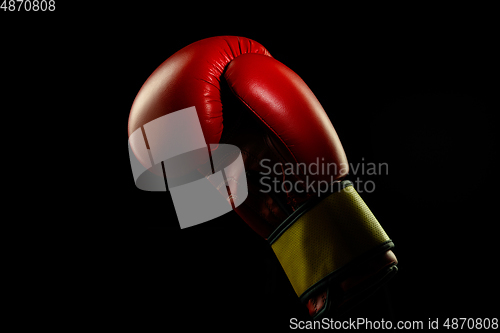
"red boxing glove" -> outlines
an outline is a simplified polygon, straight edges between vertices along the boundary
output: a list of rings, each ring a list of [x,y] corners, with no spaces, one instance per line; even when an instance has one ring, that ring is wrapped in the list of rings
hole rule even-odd
[[[224,167],[225,185],[229,187],[230,196],[219,181],[213,180],[213,185],[231,202],[237,199],[240,191],[249,193],[246,200],[234,209],[258,234],[268,240],[296,292],[313,317],[342,314],[370,291],[382,284],[397,271],[397,260],[391,250],[393,244],[376,219],[350,183],[342,179],[348,172],[347,159],[337,134],[321,105],[309,88],[297,74],[271,56],[263,46],[247,38],[229,36],[210,38],[196,42],[180,50],[164,62],[147,80],[134,101],[129,120],[129,135],[146,123],[173,112],[195,106],[207,144],[231,144],[241,149],[245,169],[236,164],[226,167],[234,156],[223,156],[217,165],[212,165],[202,156],[195,163],[198,171],[211,181],[214,173]],[[224,96],[226,83],[233,96]],[[235,103],[234,95],[241,103]],[[248,182],[241,181],[244,176]]]

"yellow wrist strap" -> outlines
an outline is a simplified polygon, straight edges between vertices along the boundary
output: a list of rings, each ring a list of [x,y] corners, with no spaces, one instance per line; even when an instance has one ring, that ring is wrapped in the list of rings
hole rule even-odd
[[[341,181],[339,185],[339,191],[317,200],[312,199],[299,208],[272,233],[268,239],[275,253],[290,281],[295,291],[302,301],[306,301],[317,289],[327,284],[350,263],[359,259],[385,251],[394,246],[392,242],[375,217],[356,191],[350,181]]]

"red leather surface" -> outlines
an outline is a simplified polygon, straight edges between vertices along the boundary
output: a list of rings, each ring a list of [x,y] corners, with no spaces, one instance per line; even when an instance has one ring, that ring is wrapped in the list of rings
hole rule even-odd
[[[269,52],[259,43],[244,37],[226,36],[209,38],[195,42],[185,47],[174,54],[165,61],[154,71],[143,85],[133,103],[129,117],[128,130],[129,136],[141,126],[157,118],[188,107],[195,106],[197,110],[203,132],[207,143],[219,143],[220,138],[223,128],[222,104],[220,98],[220,79],[227,64],[232,60],[244,53],[257,53],[270,56]]]
[[[247,105],[251,111],[277,135],[287,148],[297,163],[334,163],[339,165],[337,171],[344,173],[334,175],[334,179],[341,177],[347,173],[347,168],[341,169],[340,164],[347,165],[347,160],[340,141],[334,128],[320,103],[306,84],[296,73],[280,62],[272,58],[257,54],[245,54],[232,61],[228,66],[225,77],[231,89],[243,103]],[[331,181],[332,174],[309,174],[312,179]]]

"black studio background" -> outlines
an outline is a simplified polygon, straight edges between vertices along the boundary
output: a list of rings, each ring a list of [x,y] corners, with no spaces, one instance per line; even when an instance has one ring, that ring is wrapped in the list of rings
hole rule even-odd
[[[246,226],[234,212],[190,229],[179,230],[170,194],[139,191],[134,185],[127,151],[127,117],[136,93],[154,69],[177,50],[200,39],[220,35],[237,35],[254,39],[266,47],[274,57],[299,74],[320,101],[336,129],[351,165],[387,163],[387,172],[371,175],[352,170],[348,179],[358,182],[358,191],[395,243],[400,272],[387,285],[345,316],[377,320],[422,320],[426,326],[429,319],[454,317],[481,318],[498,316],[493,305],[499,296],[498,284],[495,205],[498,198],[494,159],[498,151],[495,114],[498,93],[494,25],[484,10],[472,11],[468,8],[427,9],[379,8],[380,14],[367,8],[328,10],[319,6],[288,11],[256,10],[255,14],[231,11],[216,14],[213,8],[202,15],[189,15],[190,11],[146,5],[123,8],[112,6],[80,10],[61,3],[60,11],[47,21],[28,12],[21,21],[51,32],[43,38],[23,33],[23,43],[12,37],[7,41],[26,48],[55,67],[59,66],[62,79],[57,83],[70,91],[71,102],[59,110],[77,129],[78,152],[97,154],[97,160],[75,162],[82,188],[70,197],[79,197],[77,227],[61,228],[37,248],[42,254],[48,245],[51,256],[34,255],[30,262],[45,267],[51,293],[43,282],[35,285],[44,297],[60,293],[58,308],[64,309],[69,326],[146,327],[167,330],[179,325],[184,329],[215,328],[226,332],[255,326],[287,331],[290,318],[308,319],[269,246]],[[66,90],[52,91],[49,100],[67,97]],[[19,17],[5,22],[20,27]],[[67,116],[67,106],[80,110]],[[57,241],[65,245],[61,252]],[[44,74],[53,72],[41,67]]]
[[[493,51],[489,26],[436,20],[406,24],[402,22],[363,25],[353,21],[348,26],[304,24],[300,27],[290,27],[286,21],[279,27],[256,28],[243,24],[227,29],[202,29],[179,34],[162,33],[162,43],[156,43],[157,35],[125,41],[123,46],[148,50],[125,55],[128,70],[121,83],[128,93],[123,93],[121,127],[126,128],[126,111],[144,80],[168,56],[187,44],[203,38],[225,34],[249,37],[263,44],[273,56],[298,73],[316,94],[337,130],[351,163],[387,163],[389,170],[372,176],[351,171],[350,180],[357,180],[363,197],[396,244],[395,252],[400,262],[398,274],[390,283],[345,317],[365,317],[374,320],[422,320],[426,326],[430,318],[444,320],[449,317],[491,317],[496,315],[490,301],[498,296],[494,218],[490,214],[498,193],[491,183],[495,153],[493,108],[496,88],[492,77]],[[138,251],[127,270],[135,273],[128,283],[137,300],[131,312],[139,311],[149,320],[169,323],[172,317],[198,324],[230,329],[250,325],[262,325],[287,330],[290,318],[307,319],[268,245],[259,238],[232,213],[188,230],[178,231],[169,195],[139,192],[125,173],[130,216],[140,230],[131,240]],[[154,29],[137,27],[136,34],[143,35]],[[126,154],[122,164],[126,167]]]

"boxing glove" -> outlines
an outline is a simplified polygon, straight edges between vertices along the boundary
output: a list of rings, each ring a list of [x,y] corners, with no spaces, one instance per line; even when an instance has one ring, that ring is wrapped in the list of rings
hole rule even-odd
[[[349,181],[343,179],[349,171],[346,156],[333,126],[318,100],[300,77],[285,65],[274,59],[261,44],[243,37],[226,36],[205,39],[191,44],[172,55],[148,78],[135,99],[129,117],[129,135],[153,120],[183,109],[194,107],[199,118],[202,132],[212,155],[217,154],[219,144],[239,147],[244,166],[233,162],[240,151],[219,154],[216,163],[203,154],[191,160],[189,165],[211,182],[249,226],[268,241],[287,275],[296,294],[308,309],[310,315],[315,318],[327,315],[335,316],[343,313],[397,272],[397,260],[392,251],[393,243]],[[213,176],[222,170],[225,175],[224,179]],[[243,192],[245,200],[235,204]]]

